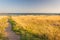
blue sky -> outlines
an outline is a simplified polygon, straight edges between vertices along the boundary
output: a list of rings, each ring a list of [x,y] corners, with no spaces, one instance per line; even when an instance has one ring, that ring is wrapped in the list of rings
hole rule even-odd
[[[58,0],[0,0],[0,13],[60,13],[60,1]]]

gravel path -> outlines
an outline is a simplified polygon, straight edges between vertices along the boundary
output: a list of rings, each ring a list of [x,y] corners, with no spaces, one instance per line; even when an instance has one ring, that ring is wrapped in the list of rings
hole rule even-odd
[[[12,27],[10,23],[9,24],[9,25],[6,29],[8,39],[11,40],[20,40],[20,36],[15,34],[16,33],[11,30]]]

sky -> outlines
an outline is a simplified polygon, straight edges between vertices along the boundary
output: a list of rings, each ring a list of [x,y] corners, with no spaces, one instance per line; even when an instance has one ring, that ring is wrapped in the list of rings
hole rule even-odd
[[[0,13],[60,13],[60,0],[0,0]]]

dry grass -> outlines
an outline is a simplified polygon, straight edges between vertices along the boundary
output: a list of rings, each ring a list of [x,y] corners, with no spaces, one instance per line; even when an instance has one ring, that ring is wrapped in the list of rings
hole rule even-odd
[[[12,18],[19,25],[20,25],[15,28],[17,30],[22,27],[25,30],[33,34],[35,34],[38,35],[40,37],[40,35],[45,34],[45,35],[48,35],[49,40],[60,40],[60,16],[57,15],[47,16],[46,15],[41,15],[39,16],[37,15],[37,16],[33,16],[33,15],[27,15],[27,16],[12,16]],[[19,27],[19,26],[21,26]],[[39,40],[40,40],[40,39]]]
[[[7,40],[6,37],[6,32],[5,31],[6,27],[8,27],[7,19],[8,21],[7,16],[0,16],[0,40]]]
[[[5,16],[0,16],[0,32],[6,31],[5,30],[5,29],[8,25],[7,21],[8,21],[7,17]]]

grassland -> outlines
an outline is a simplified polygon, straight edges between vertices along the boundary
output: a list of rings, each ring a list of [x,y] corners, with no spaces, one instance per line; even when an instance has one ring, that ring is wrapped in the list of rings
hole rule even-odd
[[[12,16],[12,19],[9,19],[12,21],[10,21],[13,27],[13,29],[12,27],[13,31],[20,35],[21,39],[22,40],[60,40],[60,16],[56,15],[57,16],[53,15],[52,16],[42,15],[38,16],[37,14],[36,16],[30,15],[31,16],[28,15],[26,16]]]
[[[0,40],[8,40],[7,36],[6,35],[5,29],[6,29],[8,25],[7,20],[7,16],[0,16]]]
[[[27,15],[23,16],[25,15],[22,15],[18,16],[10,16],[4,17],[0,19],[0,28],[1,34],[5,34],[4,35],[2,39],[5,40],[3,38],[5,37],[6,39],[6,36],[5,31],[4,31],[7,26],[8,28],[8,21],[6,20],[10,20],[9,21],[12,26],[12,31],[13,31],[18,35],[20,35],[20,40],[60,40],[60,16],[58,15]]]

